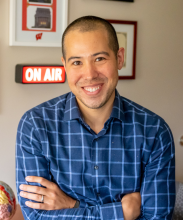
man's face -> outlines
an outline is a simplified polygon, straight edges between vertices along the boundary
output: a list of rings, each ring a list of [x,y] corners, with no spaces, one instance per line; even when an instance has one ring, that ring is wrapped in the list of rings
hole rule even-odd
[[[102,29],[89,32],[80,32],[77,30],[71,31],[66,35],[65,40],[65,46],[66,56],[65,61],[62,57],[62,61],[65,67],[67,75],[68,83],[72,92],[74,93],[79,103],[79,104],[83,104],[89,108],[96,109],[101,107],[105,105],[110,99],[110,98],[114,98],[115,90],[118,80],[118,69],[122,69],[124,50],[123,52],[123,48],[120,53],[118,51],[118,57],[117,59],[113,51],[109,48],[108,41],[107,31],[104,29]]]

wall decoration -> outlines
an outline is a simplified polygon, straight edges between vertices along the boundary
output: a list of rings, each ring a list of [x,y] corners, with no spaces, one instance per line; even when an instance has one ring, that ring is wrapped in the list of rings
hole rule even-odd
[[[68,0],[10,0],[10,35],[9,42],[10,46],[32,46],[55,47],[61,47],[61,38],[64,31],[67,25],[68,9]]]
[[[32,64],[17,64],[15,70],[15,81],[16,83],[27,84],[39,84],[58,83],[64,83],[65,81],[65,70],[64,66],[60,65],[48,65],[42,64],[44,65]]]
[[[118,71],[119,75],[119,79],[135,79],[135,75],[136,57],[136,50],[137,30],[137,22],[135,21],[128,21],[112,20],[108,20],[113,26],[115,29],[116,30],[119,44],[119,46],[124,48],[125,50],[124,62],[123,67],[122,69]]]

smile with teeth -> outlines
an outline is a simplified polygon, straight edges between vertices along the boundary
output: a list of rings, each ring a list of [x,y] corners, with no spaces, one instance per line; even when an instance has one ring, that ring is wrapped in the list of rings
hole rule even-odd
[[[84,87],[85,90],[90,92],[94,92],[100,88],[100,86],[96,86],[98,87]]]

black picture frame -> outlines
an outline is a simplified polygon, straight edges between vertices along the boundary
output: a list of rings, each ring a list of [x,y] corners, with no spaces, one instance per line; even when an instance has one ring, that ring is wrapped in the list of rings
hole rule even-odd
[[[51,4],[53,2],[50,0],[29,0],[30,3],[38,3]]]

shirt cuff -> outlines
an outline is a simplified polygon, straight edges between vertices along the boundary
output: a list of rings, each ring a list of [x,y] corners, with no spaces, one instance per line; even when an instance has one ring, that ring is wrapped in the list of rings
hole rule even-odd
[[[105,204],[100,206],[100,212],[101,220],[124,220],[123,212],[122,208],[122,204],[121,202],[117,202],[115,203],[111,203]]]
[[[79,200],[80,203],[78,208],[86,208],[87,207],[87,203],[82,199]]]
[[[79,208],[80,204],[80,203],[77,199],[76,202],[73,208]]]

